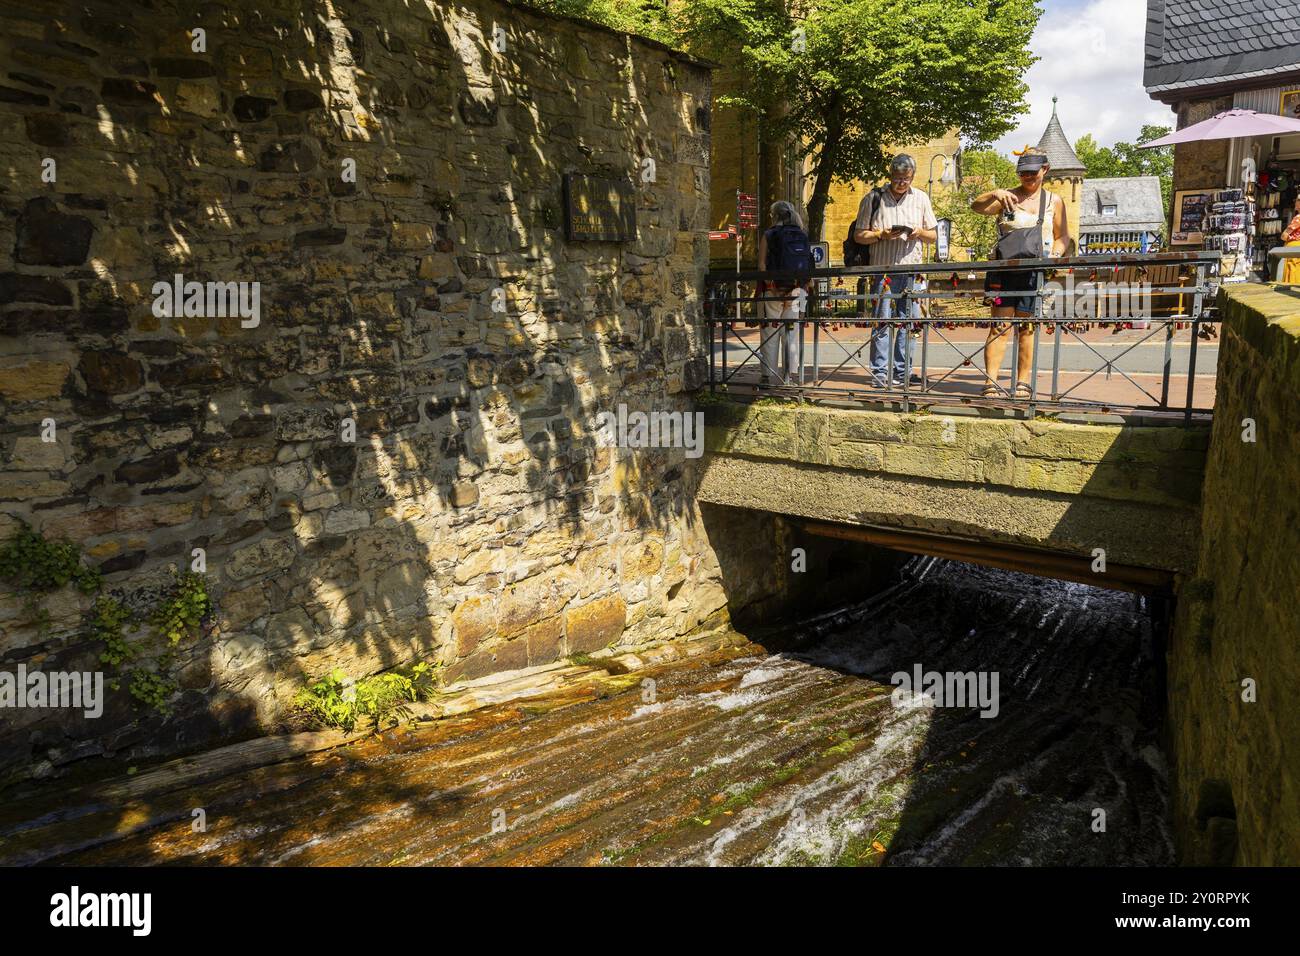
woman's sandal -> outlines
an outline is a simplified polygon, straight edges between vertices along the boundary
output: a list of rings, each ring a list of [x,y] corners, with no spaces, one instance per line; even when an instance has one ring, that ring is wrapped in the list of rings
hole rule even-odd
[[[1015,387],[1015,398],[1032,398],[1032,390],[1029,384],[1025,382],[1018,382]]]
[[[997,397],[999,393],[999,388],[996,384],[990,383],[986,383],[983,388],[981,394],[982,397],[987,398]]]

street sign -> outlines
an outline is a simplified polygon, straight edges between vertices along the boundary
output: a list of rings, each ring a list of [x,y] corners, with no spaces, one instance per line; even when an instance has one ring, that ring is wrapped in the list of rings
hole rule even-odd
[[[810,245],[814,268],[824,268],[829,265],[830,249],[830,244],[826,242],[817,242]]]
[[[757,197],[737,190],[736,195],[737,225],[743,229],[753,229],[757,227],[758,217],[758,204]]]
[[[936,227],[936,261],[944,262],[948,261],[950,253],[950,243],[952,224],[952,220],[945,218],[937,220]]]

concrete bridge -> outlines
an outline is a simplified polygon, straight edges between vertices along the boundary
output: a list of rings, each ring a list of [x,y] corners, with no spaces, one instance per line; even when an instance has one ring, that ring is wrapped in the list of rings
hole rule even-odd
[[[698,495],[705,502],[782,514],[815,533],[860,538],[891,547],[1021,569],[1108,586],[1144,590],[1168,587],[1173,574],[1195,566],[1200,499],[1210,427],[1206,422],[1103,423],[1045,418],[1028,421],[1004,417],[999,410],[937,407],[924,413],[840,408],[763,398],[752,404],[722,401],[706,406],[706,448],[710,454]]]

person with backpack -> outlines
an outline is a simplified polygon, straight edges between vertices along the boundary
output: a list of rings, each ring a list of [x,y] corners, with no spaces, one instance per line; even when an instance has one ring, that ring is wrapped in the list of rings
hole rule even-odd
[[[889,168],[889,186],[875,188],[861,201],[851,237],[855,244],[867,247],[868,263],[873,266],[918,264],[923,261],[923,243],[937,239],[937,223],[928,194],[912,188],[917,163],[910,155],[904,153],[894,156]],[[906,324],[897,327],[892,358],[888,356],[891,319],[915,320],[918,302],[906,295],[913,290],[914,273],[903,270],[872,278],[872,293],[876,298],[875,316],[879,321],[871,334],[870,365],[873,384],[880,388],[901,384],[910,373],[912,383],[920,384],[921,378],[910,371],[910,338]]]
[[[806,301],[807,278],[801,283],[794,277],[784,276],[777,279],[759,281],[758,288],[760,313],[766,321],[760,324],[760,342],[761,384],[771,384],[773,376],[782,384],[797,384],[802,365],[799,338],[801,324],[798,320],[800,309]],[[772,203],[770,214],[773,225],[760,236],[758,255],[761,271],[775,273],[795,273],[810,278],[813,267],[811,244],[798,212],[790,202],[782,200]]]

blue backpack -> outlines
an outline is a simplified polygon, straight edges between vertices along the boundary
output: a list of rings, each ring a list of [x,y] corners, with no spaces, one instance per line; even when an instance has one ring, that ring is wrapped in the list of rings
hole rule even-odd
[[[809,238],[804,230],[792,224],[787,223],[767,230],[767,253],[766,270],[771,271],[792,272],[807,274],[811,273],[814,267]]]

